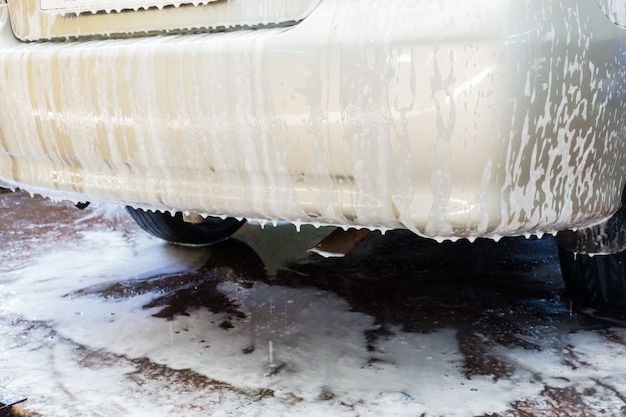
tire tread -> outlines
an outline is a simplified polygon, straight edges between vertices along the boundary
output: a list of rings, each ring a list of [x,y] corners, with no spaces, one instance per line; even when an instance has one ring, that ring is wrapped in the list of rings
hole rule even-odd
[[[559,247],[559,255],[562,274],[566,287],[576,302],[585,306],[603,310],[626,311],[626,251],[605,255],[597,255],[575,254]]]
[[[203,223],[196,224],[184,222],[182,213],[177,213],[173,216],[167,212],[155,212],[127,207],[127,211],[133,220],[145,231],[156,237],[172,243],[190,245],[207,245],[219,242],[227,238],[238,230],[246,221],[232,218],[227,218],[223,219],[209,218]]]

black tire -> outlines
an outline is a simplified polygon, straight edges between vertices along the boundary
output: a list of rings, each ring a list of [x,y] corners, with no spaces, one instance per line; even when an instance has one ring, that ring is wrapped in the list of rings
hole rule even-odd
[[[561,269],[565,285],[575,302],[581,306],[590,307],[600,310],[620,312],[626,312],[626,251],[605,255],[597,255],[575,254],[559,247],[559,254]]]
[[[246,221],[232,218],[223,219],[210,217],[203,222],[199,224],[184,222],[182,213],[178,212],[173,216],[169,213],[147,211],[127,207],[127,211],[136,223],[144,230],[154,236],[172,243],[187,245],[208,245],[219,242],[227,238],[238,230]]]

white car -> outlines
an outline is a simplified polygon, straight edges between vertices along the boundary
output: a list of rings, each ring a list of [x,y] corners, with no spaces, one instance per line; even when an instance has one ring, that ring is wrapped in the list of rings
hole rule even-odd
[[[161,238],[186,243],[210,243],[233,233],[245,219],[377,229],[404,228],[434,240],[559,233],[565,282],[581,302],[605,308],[626,308],[625,228],[622,207],[626,173],[626,28],[626,0],[465,0],[8,0],[0,6],[0,183],[6,187],[23,189],[55,199],[112,203],[125,206],[142,227]]]

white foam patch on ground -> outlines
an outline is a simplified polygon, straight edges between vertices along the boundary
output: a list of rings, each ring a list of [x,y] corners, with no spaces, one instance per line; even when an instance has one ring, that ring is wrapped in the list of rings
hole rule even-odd
[[[498,353],[518,364],[513,376],[497,380],[482,375],[468,380],[463,374],[463,361],[454,330],[445,328],[426,334],[406,333],[397,328],[379,340],[374,351],[368,351],[365,331],[377,328],[372,317],[351,310],[347,302],[336,295],[316,289],[273,286],[257,281],[250,289],[233,282],[220,283],[217,289],[238,304],[246,319],[198,310],[170,321],[152,316],[157,310],[142,307],[159,294],[151,293],[123,299],[103,299],[96,296],[64,296],[72,291],[89,286],[194,269],[204,264],[204,257],[193,252],[177,250],[144,236],[130,239],[121,232],[86,231],[80,240],[60,246],[27,266],[4,275],[0,288],[0,347],[3,354],[0,364],[3,385],[29,396],[29,408],[51,416],[127,416],[184,415],[243,416],[318,415],[403,416],[472,416],[508,410],[513,402],[537,395],[546,385],[582,384],[593,379],[605,380],[626,395],[626,383],[611,375],[626,375],[625,346],[608,343],[592,332],[564,335],[564,347],[555,350],[551,344],[544,351],[497,348]],[[209,384],[185,384],[167,373],[189,369],[214,381]],[[569,349],[579,366],[564,363],[562,349]],[[139,366],[143,357],[164,368],[158,371]],[[227,319],[234,327],[226,330],[219,325]],[[262,394],[271,389],[274,395]]]
[[[626,396],[626,381],[623,377],[626,373],[626,346],[622,343],[607,343],[607,338],[597,332],[585,331],[569,335],[561,349],[548,349],[540,352],[516,349],[508,352],[512,359],[517,362],[519,367],[529,372],[535,380],[540,381],[546,386],[554,388],[564,388],[574,385],[579,392],[587,392],[585,396],[586,403],[596,409],[612,410],[608,415],[624,415],[626,408],[623,401]],[[622,341],[626,334],[625,329],[611,329],[613,333],[621,336]],[[621,398],[622,402],[616,402],[616,397]],[[604,389],[599,391],[598,386]]]

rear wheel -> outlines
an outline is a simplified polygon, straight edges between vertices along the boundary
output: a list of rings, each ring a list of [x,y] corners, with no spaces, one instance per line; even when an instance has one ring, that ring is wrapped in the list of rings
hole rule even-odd
[[[147,211],[127,207],[127,211],[133,219],[142,229],[156,237],[173,243],[185,245],[209,245],[224,240],[237,231],[246,221],[232,218],[220,219],[221,218],[208,217],[203,223],[189,223],[184,221],[182,213],[178,212],[173,216],[169,213]]]
[[[596,255],[578,254],[559,248],[559,255],[562,273],[565,285],[577,304],[602,310],[621,311],[626,311],[626,251],[604,255]]]
[[[557,236],[561,269],[565,285],[575,301],[580,305],[598,309],[625,312],[626,308],[626,191],[622,200],[622,207],[605,223],[584,229],[573,231],[560,232]]]

